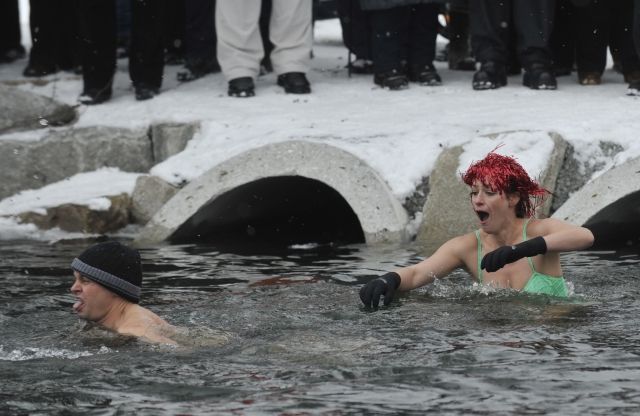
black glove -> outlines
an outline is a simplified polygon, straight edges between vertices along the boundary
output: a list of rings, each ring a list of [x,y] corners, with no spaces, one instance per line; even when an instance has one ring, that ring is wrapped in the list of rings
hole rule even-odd
[[[488,272],[494,272],[505,266],[505,265],[516,261],[524,257],[532,257],[537,255],[547,253],[547,248],[546,243],[543,237],[539,236],[534,238],[512,246],[503,246],[485,255],[481,262],[481,269],[484,269]]]
[[[390,304],[393,299],[396,290],[400,285],[401,279],[398,273],[390,272],[380,277],[372,280],[371,280],[361,288],[359,294],[362,301],[366,307],[370,307],[377,308],[379,304],[380,296],[384,295],[383,304],[386,306]]]

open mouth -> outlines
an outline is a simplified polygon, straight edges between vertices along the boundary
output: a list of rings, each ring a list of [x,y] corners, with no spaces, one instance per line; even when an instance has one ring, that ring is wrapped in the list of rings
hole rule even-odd
[[[79,299],[74,303],[73,308],[73,310],[77,313],[81,312],[84,307],[84,302],[80,299]]]
[[[476,211],[476,213],[478,216],[480,220],[480,221],[484,221],[489,217],[489,213],[488,213],[484,211]]]

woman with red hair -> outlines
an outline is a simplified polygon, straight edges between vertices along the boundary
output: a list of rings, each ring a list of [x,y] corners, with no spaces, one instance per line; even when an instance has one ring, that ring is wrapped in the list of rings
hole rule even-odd
[[[419,263],[386,274],[367,283],[360,291],[360,298],[367,307],[377,307],[382,295],[384,305],[388,305],[392,300],[396,290],[406,291],[426,285],[460,267],[465,268],[479,283],[498,288],[509,288],[529,293],[536,293],[559,297],[568,297],[568,292],[560,264],[559,253],[589,248],[593,243],[594,237],[590,230],[552,218],[540,219],[535,218],[535,211],[542,203],[549,192],[532,179],[514,158],[491,152],[484,159],[472,164],[462,176],[462,180],[470,187],[471,205],[478,218],[479,230],[453,238],[442,245],[433,255]]]

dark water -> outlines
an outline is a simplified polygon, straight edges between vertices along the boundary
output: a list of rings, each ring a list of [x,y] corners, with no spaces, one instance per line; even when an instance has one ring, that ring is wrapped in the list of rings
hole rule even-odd
[[[474,286],[463,271],[426,289],[403,295],[394,306],[371,313],[361,309],[357,293],[362,283],[386,270],[420,260],[410,247],[387,246],[377,247],[354,246],[330,250],[294,250],[282,255],[244,256],[220,253],[211,247],[187,245],[165,246],[142,250],[146,276],[143,304],[177,325],[187,328],[183,347],[152,346],[87,327],[72,314],[68,263],[89,243],[2,242],[0,246],[0,414],[69,415],[284,414],[435,414],[454,415],[487,414],[638,415],[640,409],[640,255],[590,252],[563,256],[564,271],[576,294],[566,303],[539,296],[523,296],[506,291],[490,292]]]

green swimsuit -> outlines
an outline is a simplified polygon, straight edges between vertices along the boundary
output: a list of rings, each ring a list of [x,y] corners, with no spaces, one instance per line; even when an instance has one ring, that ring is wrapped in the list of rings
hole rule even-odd
[[[532,274],[522,291],[527,293],[544,294],[559,297],[568,297],[568,292],[565,280],[562,276],[556,277],[537,272],[530,257],[527,257],[528,262],[532,272]],[[476,230],[476,236],[478,243],[478,252],[477,256],[478,266],[478,278],[480,283],[483,283],[481,266],[482,252],[482,242],[480,236],[480,230]],[[529,221],[527,220],[523,227],[523,241],[527,240],[526,228]]]

